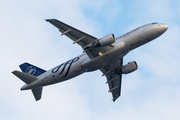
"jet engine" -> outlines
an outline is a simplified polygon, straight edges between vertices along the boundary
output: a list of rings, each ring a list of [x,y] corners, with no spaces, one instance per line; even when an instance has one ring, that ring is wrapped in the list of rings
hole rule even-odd
[[[94,47],[97,48],[97,47],[110,45],[115,42],[115,38],[114,34],[110,34],[106,36],[102,38],[101,38],[96,42],[94,43]]]
[[[132,61],[134,62],[130,62],[122,67],[121,70],[121,71],[123,74],[127,74],[133,72],[138,69],[138,65],[137,65],[136,61]]]
[[[133,62],[130,62],[127,64],[121,67],[122,68],[116,71],[114,71],[118,74],[127,74],[133,72],[138,69],[138,65],[137,65],[136,61],[131,61]]]

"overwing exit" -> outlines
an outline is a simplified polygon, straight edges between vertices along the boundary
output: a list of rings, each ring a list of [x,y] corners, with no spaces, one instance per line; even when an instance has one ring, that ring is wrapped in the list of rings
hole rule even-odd
[[[26,84],[20,90],[27,90],[31,89],[36,101],[41,99],[42,91],[43,87],[49,85],[65,81],[86,72],[90,72],[92,71],[99,70],[102,72],[102,76],[106,76],[109,89],[108,91],[112,93],[113,101],[114,101],[120,96],[121,92],[122,74],[128,74],[138,69],[138,66],[135,60],[124,65],[123,62],[123,57],[127,54],[132,50],[153,40],[163,34],[168,28],[168,24],[154,23],[146,24],[116,38],[115,38],[114,34],[110,34],[105,36],[101,38],[97,38],[79,30],[64,23],[55,19],[47,19],[46,21],[50,23],[56,27],[61,33],[61,35],[65,35],[73,41],[73,44],[77,44],[81,46],[83,50],[83,54],[69,60],[47,71],[37,67],[28,63],[24,63],[20,65],[22,72],[17,70],[13,71],[12,73],[22,80]]]

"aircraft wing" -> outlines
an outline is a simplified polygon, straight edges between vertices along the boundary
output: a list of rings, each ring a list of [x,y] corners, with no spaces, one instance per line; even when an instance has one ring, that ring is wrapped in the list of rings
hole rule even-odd
[[[123,65],[123,58],[119,60],[112,64],[100,69],[103,74],[105,74],[106,78],[107,78],[107,82],[105,83],[108,83],[109,88],[109,92],[113,93],[112,94],[113,100],[114,102],[121,94],[121,88],[122,78],[122,74],[118,75],[116,73],[112,72],[111,71],[108,75],[108,71],[110,71],[114,69],[118,66],[119,66],[119,67]]]
[[[91,59],[95,57],[99,56],[99,52],[105,52],[111,49],[113,47],[111,46],[99,47],[97,48],[91,47],[93,44],[95,42],[99,39],[86,33],[79,30],[64,23],[58,20],[54,19],[48,19],[45,21],[49,22],[56,27],[57,27],[62,34],[60,35],[65,35],[69,38],[75,42],[73,44],[77,43],[78,44],[79,44]]]

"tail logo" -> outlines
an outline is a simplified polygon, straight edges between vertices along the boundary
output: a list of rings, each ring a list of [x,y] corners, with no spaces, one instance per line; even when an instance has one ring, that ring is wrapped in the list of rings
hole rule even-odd
[[[30,75],[34,75],[36,71],[36,69],[32,66],[31,66],[27,68],[26,73]]]

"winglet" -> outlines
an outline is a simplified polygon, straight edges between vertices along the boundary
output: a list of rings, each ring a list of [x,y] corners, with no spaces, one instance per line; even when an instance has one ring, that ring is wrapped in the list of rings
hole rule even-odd
[[[45,19],[46,22],[49,22],[50,19]]]

